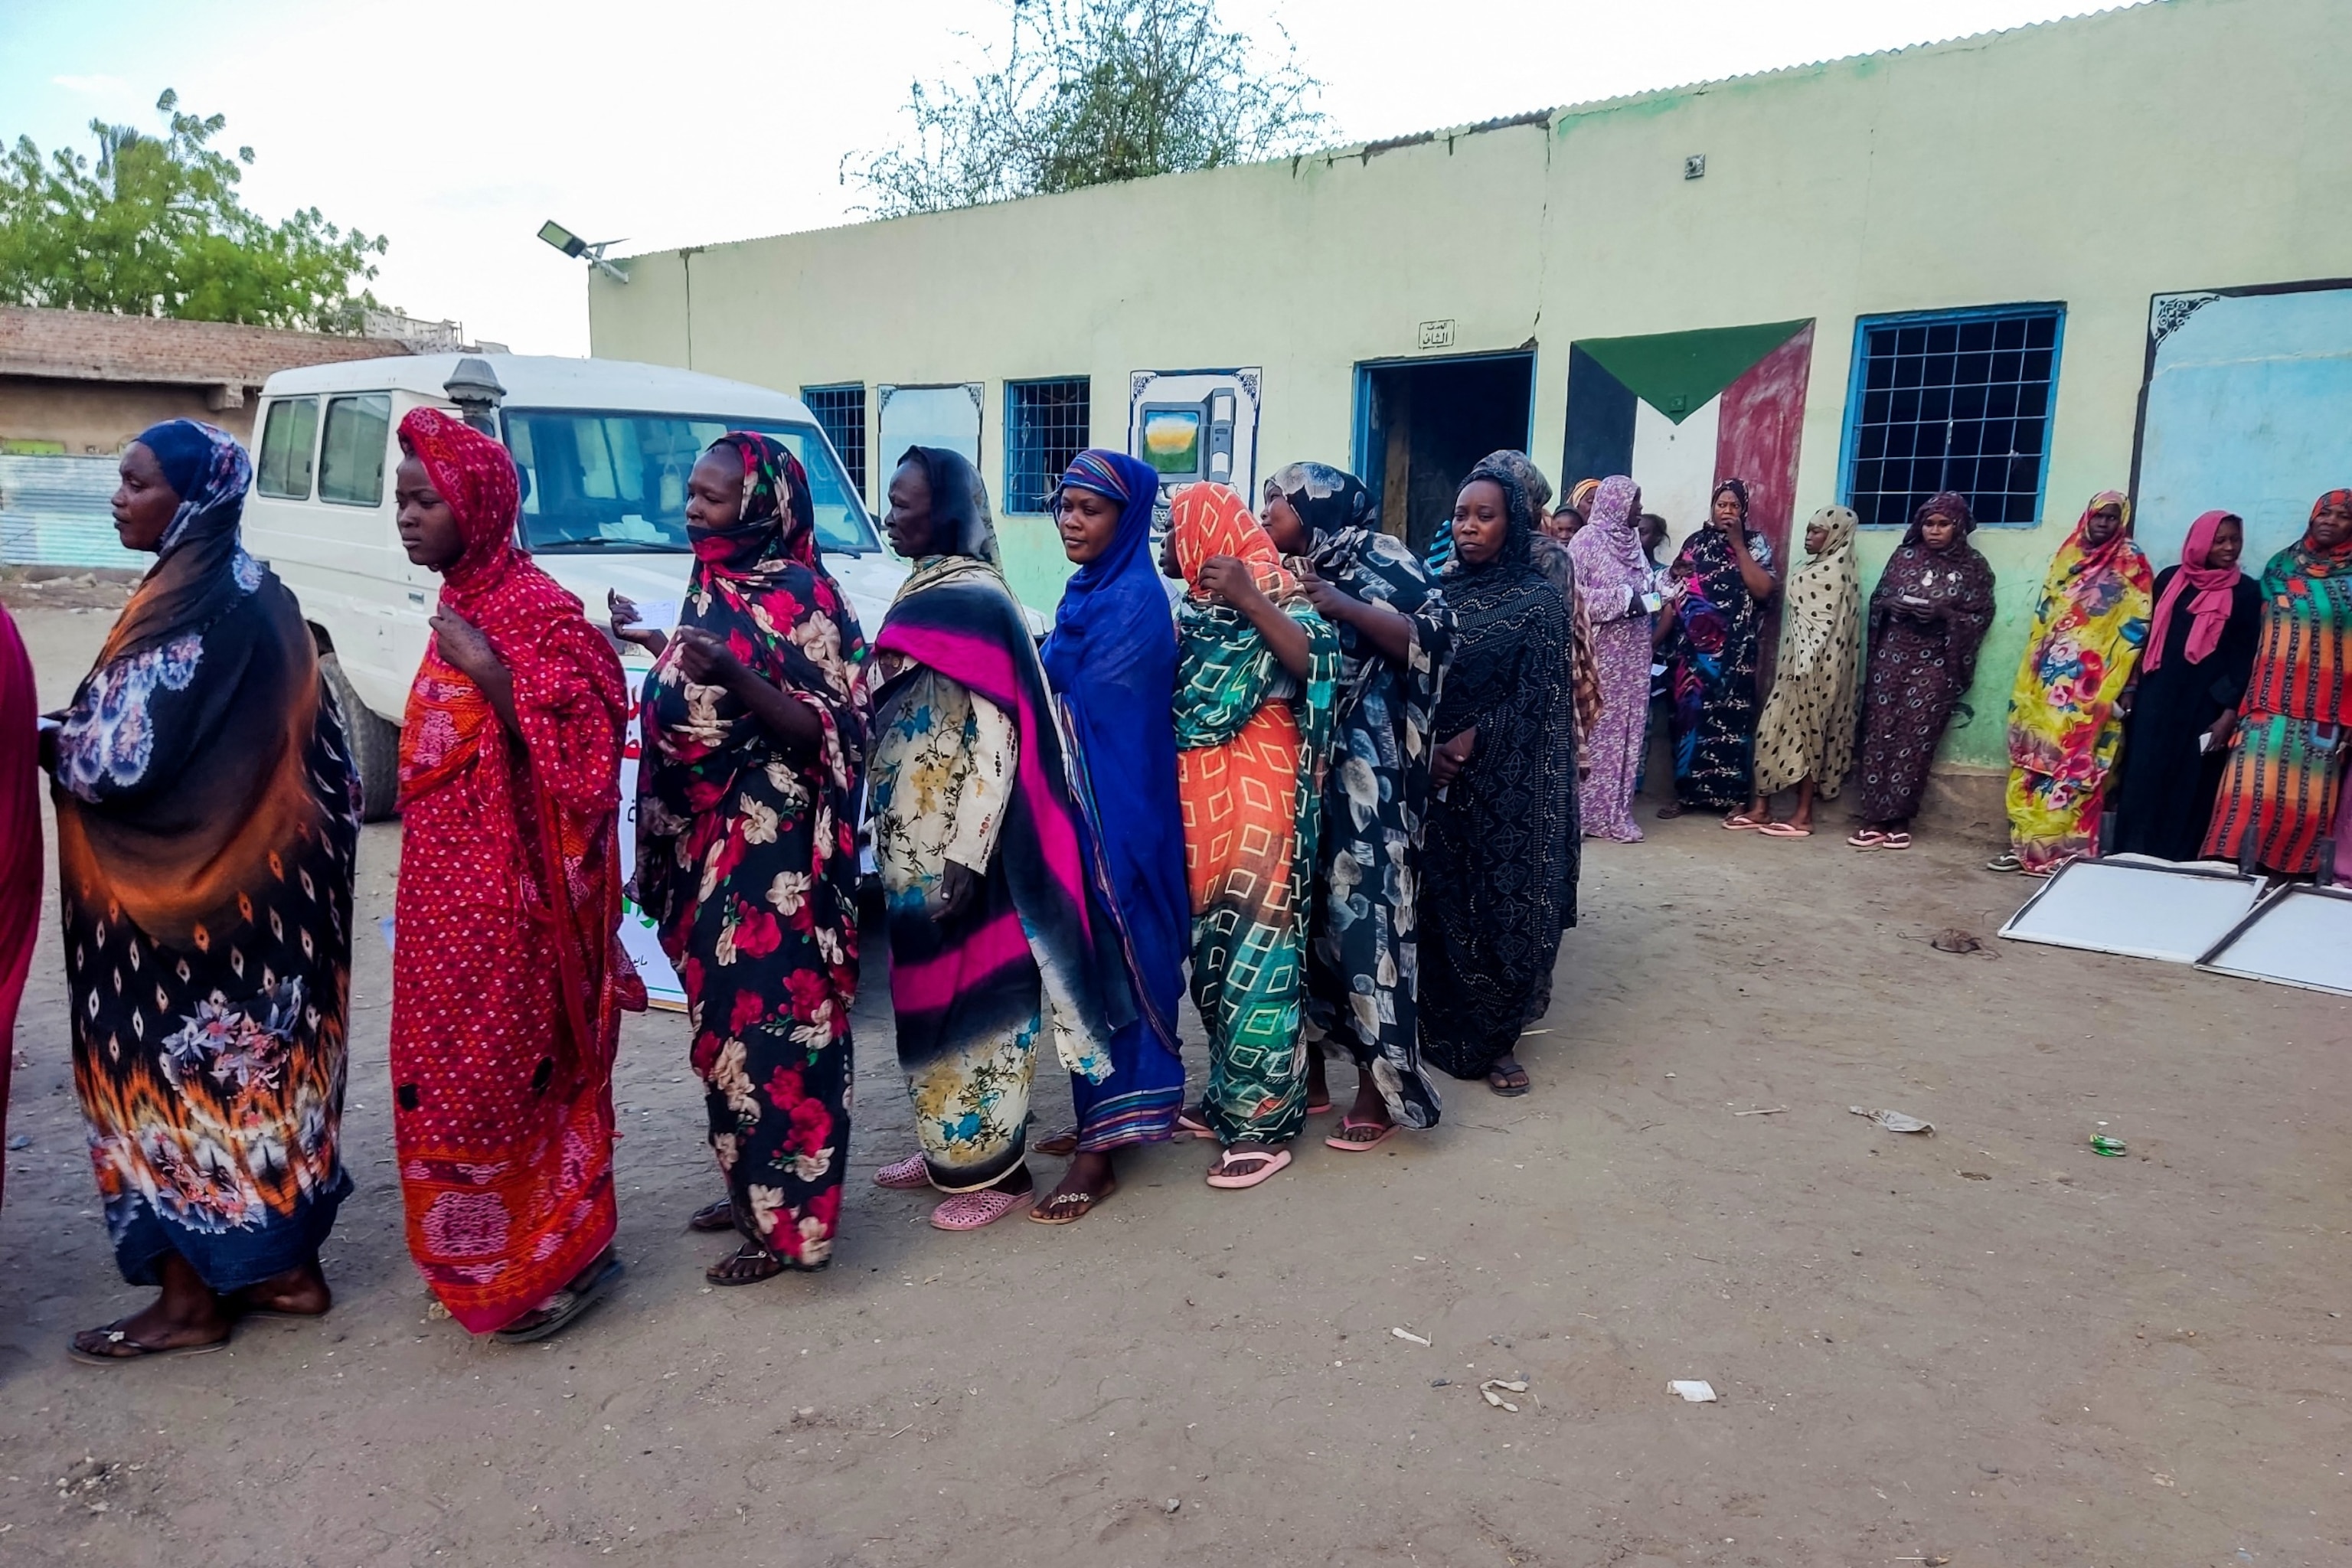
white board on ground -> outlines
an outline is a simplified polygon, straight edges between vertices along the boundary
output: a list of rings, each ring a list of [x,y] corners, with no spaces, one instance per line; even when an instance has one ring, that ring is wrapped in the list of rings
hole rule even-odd
[[[2264,882],[2241,875],[2234,867],[2209,862],[2180,864],[2137,855],[2073,862],[2051,878],[2000,931],[2004,938],[2184,963],[2195,963],[2247,915],[2260,897]]]
[[[2199,967],[2216,973],[2352,995],[2352,890],[2288,886],[2275,891],[2200,961]]]
[[[634,900],[624,899],[620,928],[623,945],[645,984],[650,1002],[656,1006],[684,1011],[688,1002],[676,973],[660,946],[654,923]],[[619,863],[625,885],[635,869],[636,780],[641,747],[637,716],[633,708],[625,731],[619,776],[621,807],[619,828]],[[639,678],[632,668],[632,685]]]

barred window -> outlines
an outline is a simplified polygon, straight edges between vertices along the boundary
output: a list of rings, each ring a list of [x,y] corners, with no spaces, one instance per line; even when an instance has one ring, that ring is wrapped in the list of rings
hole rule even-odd
[[[868,500],[866,427],[866,393],[863,384],[802,388],[802,401],[807,405],[842,460],[854,491]]]
[[[1902,527],[1927,497],[1947,489],[1962,493],[1979,524],[2031,525],[2038,521],[2045,471],[2063,310],[2054,307],[2021,307],[1944,314],[1864,319],[1858,324],[1845,489],[1849,503],[1865,527]]]
[[[1089,382],[1086,377],[1007,383],[1004,509],[1008,513],[1041,513],[1047,510],[1054,492],[1072,459],[1087,446],[1090,426]]]

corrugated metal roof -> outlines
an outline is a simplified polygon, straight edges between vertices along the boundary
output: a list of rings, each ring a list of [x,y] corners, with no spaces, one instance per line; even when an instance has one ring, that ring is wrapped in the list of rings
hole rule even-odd
[[[122,548],[113,526],[110,500],[118,484],[118,460],[112,457],[0,455],[0,563],[130,568],[142,572],[152,563],[152,556]]]

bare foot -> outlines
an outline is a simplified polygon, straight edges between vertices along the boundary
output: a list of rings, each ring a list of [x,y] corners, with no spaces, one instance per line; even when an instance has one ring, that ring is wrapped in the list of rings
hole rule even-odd
[[[146,1309],[117,1322],[79,1332],[70,1343],[77,1352],[89,1357],[113,1360],[135,1359],[143,1354],[227,1342],[235,1327],[222,1298],[209,1289],[187,1261],[172,1253],[162,1261],[160,1295]]]
[[[332,1292],[316,1258],[232,1294],[231,1302],[237,1310],[269,1312],[287,1316],[313,1317],[324,1315],[332,1306]]]
[[[1032,1209],[1030,1217],[1041,1224],[1068,1224],[1083,1217],[1118,1188],[1109,1152],[1078,1152],[1052,1193]]]
[[[1309,1045],[1307,1073],[1306,1101],[1310,1115],[1329,1108],[1331,1101],[1328,1082],[1328,1060],[1318,1046]]]

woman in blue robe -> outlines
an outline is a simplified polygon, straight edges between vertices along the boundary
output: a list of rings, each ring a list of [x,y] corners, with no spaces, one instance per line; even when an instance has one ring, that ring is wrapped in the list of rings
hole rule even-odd
[[[1048,679],[1062,706],[1089,835],[1088,869],[1122,928],[1138,1014],[1111,1040],[1112,1072],[1098,1084],[1074,1074],[1071,1089],[1078,1120],[1071,1163],[1058,1185],[1030,1215],[1038,1223],[1067,1225],[1116,1191],[1115,1150],[1171,1138],[1183,1095],[1184,1073],[1175,1026],[1191,924],[1171,705],[1178,650],[1173,618],[1150,546],[1158,477],[1147,464],[1123,454],[1090,448],[1074,458],[1055,497],[1055,515],[1066,552],[1076,564],[1042,654]]]

